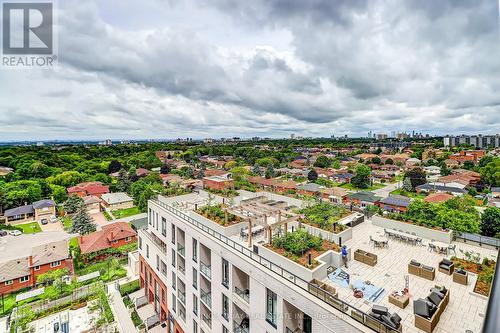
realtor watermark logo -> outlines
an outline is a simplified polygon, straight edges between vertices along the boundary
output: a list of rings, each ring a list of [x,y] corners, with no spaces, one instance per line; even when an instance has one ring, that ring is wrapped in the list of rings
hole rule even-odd
[[[53,67],[57,60],[56,49],[56,42],[54,24],[54,1],[32,2],[6,1],[2,3],[2,67]]]

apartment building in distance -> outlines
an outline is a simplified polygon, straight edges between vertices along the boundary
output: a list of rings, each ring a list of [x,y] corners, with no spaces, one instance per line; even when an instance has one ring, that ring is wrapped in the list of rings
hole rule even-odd
[[[484,135],[478,134],[480,135],[474,135],[446,136],[442,139],[445,147],[452,147],[457,146],[461,144],[468,144],[480,149],[492,147],[496,148],[500,147],[500,134],[492,135]]]
[[[477,333],[481,327],[488,300],[487,297],[470,299],[458,296],[468,294],[471,287],[454,283],[451,276],[441,273],[434,282],[417,276],[408,276],[407,265],[414,259],[437,268],[443,257],[442,253],[429,252],[426,246],[390,240],[390,247],[380,248],[373,246],[372,237],[377,241],[384,236],[385,228],[371,220],[350,225],[350,216],[342,220],[346,227],[337,235],[302,224],[296,209],[307,205],[300,200],[264,191],[255,193],[240,190],[238,196],[229,200],[201,191],[175,197],[159,197],[149,202],[147,228],[138,231],[141,296],[156,313],[146,324],[152,323],[151,332],[188,333],[258,333],[403,332],[418,332],[412,306],[397,307],[391,300],[394,291],[409,288],[412,299],[425,298],[431,288],[438,284],[446,286],[452,295],[440,319],[432,322],[438,330],[463,331],[468,328]],[[335,243],[337,247],[315,255],[315,265],[307,267],[291,257],[272,249],[268,241],[277,235],[296,231],[303,227],[310,235],[321,233],[325,241]],[[360,250],[372,252],[378,259],[373,268],[354,256]],[[467,251],[472,250],[496,259],[496,251],[460,243],[459,248]],[[203,209],[209,206],[223,208],[212,218],[208,218]],[[348,268],[344,266],[339,245],[346,245]],[[470,307],[470,315],[467,321],[461,320],[464,306]],[[374,311],[385,312],[381,316]],[[350,286],[359,291],[354,293]]]

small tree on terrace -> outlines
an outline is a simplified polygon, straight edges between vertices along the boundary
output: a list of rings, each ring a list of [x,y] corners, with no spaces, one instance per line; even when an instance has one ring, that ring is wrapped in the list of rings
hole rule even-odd
[[[492,237],[496,237],[500,235],[500,208],[492,207],[488,207],[483,213],[481,217],[481,234],[485,236]]]
[[[93,221],[92,217],[89,214],[85,206],[81,204],[76,213],[72,219],[73,224],[71,228],[71,233],[77,233],[81,235],[88,234],[96,230],[96,226]]]

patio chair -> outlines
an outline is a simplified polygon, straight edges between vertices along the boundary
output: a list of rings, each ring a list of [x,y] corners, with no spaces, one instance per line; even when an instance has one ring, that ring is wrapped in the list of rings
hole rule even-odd
[[[428,250],[436,252],[437,249],[435,245],[431,243],[429,243],[428,246]]]
[[[369,238],[369,242],[370,244],[375,242],[370,234]]]
[[[448,253],[451,251],[455,252],[453,253],[456,254],[456,244],[452,245],[449,245],[448,248]]]

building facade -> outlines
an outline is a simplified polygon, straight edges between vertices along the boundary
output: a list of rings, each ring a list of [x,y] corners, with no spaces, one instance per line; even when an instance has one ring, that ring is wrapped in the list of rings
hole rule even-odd
[[[260,255],[257,249],[231,236],[233,232],[230,227],[222,228],[185,209],[188,204],[180,198],[160,198],[149,202],[147,229],[139,230],[140,283],[162,321],[168,322],[166,332],[195,332],[282,333],[297,332],[318,333],[341,332],[371,332],[363,323],[364,314],[339,300],[326,297],[324,293],[314,293],[310,284],[292,273],[294,267],[281,267]],[[196,205],[196,200],[191,204]]]
[[[478,134],[480,135],[468,136],[470,135],[452,136],[444,136],[443,141],[445,147],[452,147],[457,146],[461,144],[465,144],[472,145],[477,148],[487,148],[492,147],[496,148],[500,147],[500,134],[492,135],[484,135]]]

